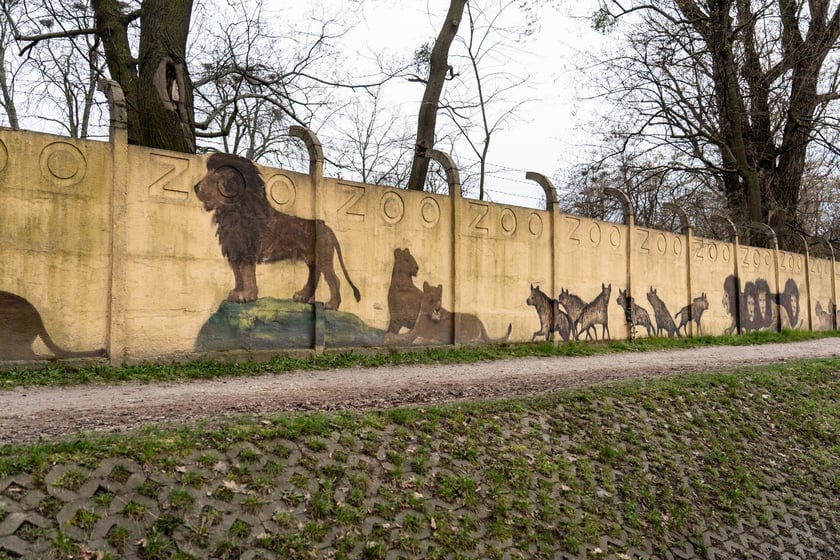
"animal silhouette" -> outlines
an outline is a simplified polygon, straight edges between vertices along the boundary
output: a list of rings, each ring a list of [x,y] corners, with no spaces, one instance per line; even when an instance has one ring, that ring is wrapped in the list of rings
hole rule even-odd
[[[629,318],[628,322],[634,326],[644,326],[647,332],[647,336],[652,336],[653,332],[653,326],[648,311],[642,307],[635,303],[635,298],[627,296],[627,290],[619,289],[619,295],[615,302],[625,311],[625,316]]]
[[[48,333],[39,312],[29,301],[18,295],[0,290],[0,360],[32,360],[45,358],[36,354],[31,346],[39,337],[43,343],[53,354],[52,358],[73,358],[100,357],[105,355],[105,349],[81,352],[72,352],[59,347],[52,339]]]
[[[596,325],[602,324],[602,341],[610,337],[608,322],[608,307],[611,290],[611,285],[606,285],[602,283],[602,289],[596,298],[582,308],[575,324],[574,332],[577,340],[585,331],[587,340],[593,337],[597,341],[597,332]]]
[[[214,153],[206,161],[207,173],[193,188],[206,211],[212,212],[223,256],[227,259],[234,273],[234,286],[226,299],[231,302],[240,303],[255,301],[258,295],[256,264],[282,261],[303,262],[309,270],[306,285],[292,295],[295,302],[313,303],[319,279],[322,275],[329,289],[330,299],[324,305],[326,309],[338,309],[341,303],[340,284],[334,265],[336,255],[344,277],[351,288],[356,302],[360,301],[361,295],[349,276],[343,257],[341,246],[333,230],[322,220],[301,218],[277,211],[268,202],[264,182],[257,168],[250,160],[232,154]]]
[[[473,314],[451,312],[442,307],[442,285],[431,286],[428,282],[424,282],[419,314],[413,328],[408,332],[388,336],[388,344],[411,344],[417,342],[436,344],[449,344],[455,323],[457,318],[461,328],[457,334],[458,342],[463,343],[477,342],[501,344],[507,341],[512,331],[512,324],[509,323],[506,334],[498,339],[490,338],[483,323]]]
[[[533,333],[531,340],[532,342],[539,336],[545,336],[545,340],[550,340],[552,332],[558,332],[564,341],[568,341],[570,337],[572,326],[572,322],[570,316],[565,312],[560,309],[558,301],[550,297],[540,290],[539,286],[530,285],[531,292],[529,296],[526,300],[526,304],[534,306],[538,315],[540,322],[540,329]]]
[[[652,286],[646,296],[654,312],[656,323],[656,330],[657,336],[661,336],[662,332],[665,331],[669,337],[673,337],[676,333],[678,336],[678,330],[664,302],[658,296],[656,289],[655,290]]]
[[[403,327],[409,330],[413,328],[418,316],[423,293],[421,289],[414,285],[412,278],[417,276],[419,269],[417,262],[411,254],[408,248],[403,249],[397,248],[394,252],[394,263],[388,295],[388,306],[390,318],[387,333],[398,333]]]
[[[568,289],[562,289],[557,299],[558,303],[565,309],[571,319],[573,324],[576,322],[582,310],[586,304],[586,302],[576,295],[570,293]]]
[[[701,319],[703,314],[709,307],[705,291],[700,296],[693,299],[691,304],[685,306],[675,315],[675,319],[679,319],[679,323],[677,326],[677,335],[683,328],[685,336],[688,336],[687,324],[693,320],[696,326],[697,334],[702,334]]]
[[[827,309],[823,309],[821,304],[818,300],[815,305],[815,315],[817,319],[817,325],[820,330],[831,330],[832,326],[832,319],[831,315],[832,303],[829,299]]]

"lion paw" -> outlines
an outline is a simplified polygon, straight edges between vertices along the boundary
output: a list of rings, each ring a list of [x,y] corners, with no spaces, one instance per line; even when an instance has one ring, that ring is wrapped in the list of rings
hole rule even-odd
[[[305,292],[297,292],[293,294],[293,301],[303,303],[314,303],[314,294],[308,294]]]
[[[231,290],[227,298],[227,301],[235,303],[246,303],[251,302],[257,300],[256,295],[240,290]]]

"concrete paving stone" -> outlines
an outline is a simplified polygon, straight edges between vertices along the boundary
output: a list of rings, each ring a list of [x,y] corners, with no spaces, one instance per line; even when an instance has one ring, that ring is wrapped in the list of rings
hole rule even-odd
[[[44,476],[44,485],[48,493],[64,502],[68,502],[91,497],[100,486],[100,479],[90,479],[90,470],[86,468],[76,465],[56,465]],[[63,485],[68,478],[77,476],[84,479],[79,488],[75,489],[66,488]]]

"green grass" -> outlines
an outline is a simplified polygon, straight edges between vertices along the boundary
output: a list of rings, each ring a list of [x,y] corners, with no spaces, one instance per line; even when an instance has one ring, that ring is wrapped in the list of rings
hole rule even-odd
[[[125,519],[109,533],[107,553],[119,558],[121,550],[143,542],[143,557],[233,557],[257,547],[284,557],[307,557],[314,553],[342,558],[383,558],[394,550],[398,556],[552,558],[557,551],[578,553],[581,546],[597,547],[604,536],[625,542],[602,553],[620,555],[649,545],[660,558],[670,546],[703,548],[703,529],[759,523],[769,530],[792,514],[834,548],[840,544],[840,359],[832,358],[560,391],[536,398],[358,412],[289,413],[260,417],[242,417],[189,426],[153,427],[117,435],[78,435],[59,442],[0,446],[0,477],[25,476],[36,493],[55,466],[80,465],[55,482],[62,488],[76,488],[108,457],[135,462],[149,478],[135,489],[136,501],[125,500],[117,492],[108,507],[92,498],[90,507],[80,507],[64,527],[55,522],[62,502],[37,507],[54,526],[47,532],[57,554],[72,555],[86,549],[83,540],[107,509],[120,511]],[[115,469],[105,477],[115,481],[127,478],[125,468]],[[264,527],[253,525],[257,515],[272,521]],[[26,527],[36,537],[40,528]]]
[[[661,350],[719,345],[742,345],[809,340],[833,336],[839,333],[798,331],[758,332],[737,336],[706,336],[694,338],[642,338],[631,341],[580,342],[558,343],[544,342],[511,344],[475,347],[440,347],[412,350],[382,349],[373,353],[355,350],[302,355],[279,354],[267,361],[241,363],[198,360],[185,363],[157,364],[144,363],[119,367],[97,366],[74,368],[59,364],[39,369],[19,368],[0,372],[0,389],[21,386],[57,386],[90,383],[151,382],[208,379],[227,377],[273,374],[302,370],[321,370],[352,367],[372,367],[388,365],[448,363],[465,363],[523,357],[584,356],[616,352]]]

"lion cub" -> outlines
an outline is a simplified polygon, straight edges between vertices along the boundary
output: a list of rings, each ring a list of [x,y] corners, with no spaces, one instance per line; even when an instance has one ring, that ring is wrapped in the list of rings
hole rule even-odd
[[[503,337],[496,339],[490,338],[482,322],[474,314],[460,313],[454,313],[443,308],[441,304],[442,290],[442,285],[432,286],[424,281],[419,313],[414,327],[408,332],[391,337],[389,342],[399,344],[411,344],[415,342],[429,344],[452,344],[453,326],[456,318],[460,324],[460,329],[457,335],[458,343],[480,342],[501,344],[507,341],[512,331],[512,324],[509,323],[507,331]]]

